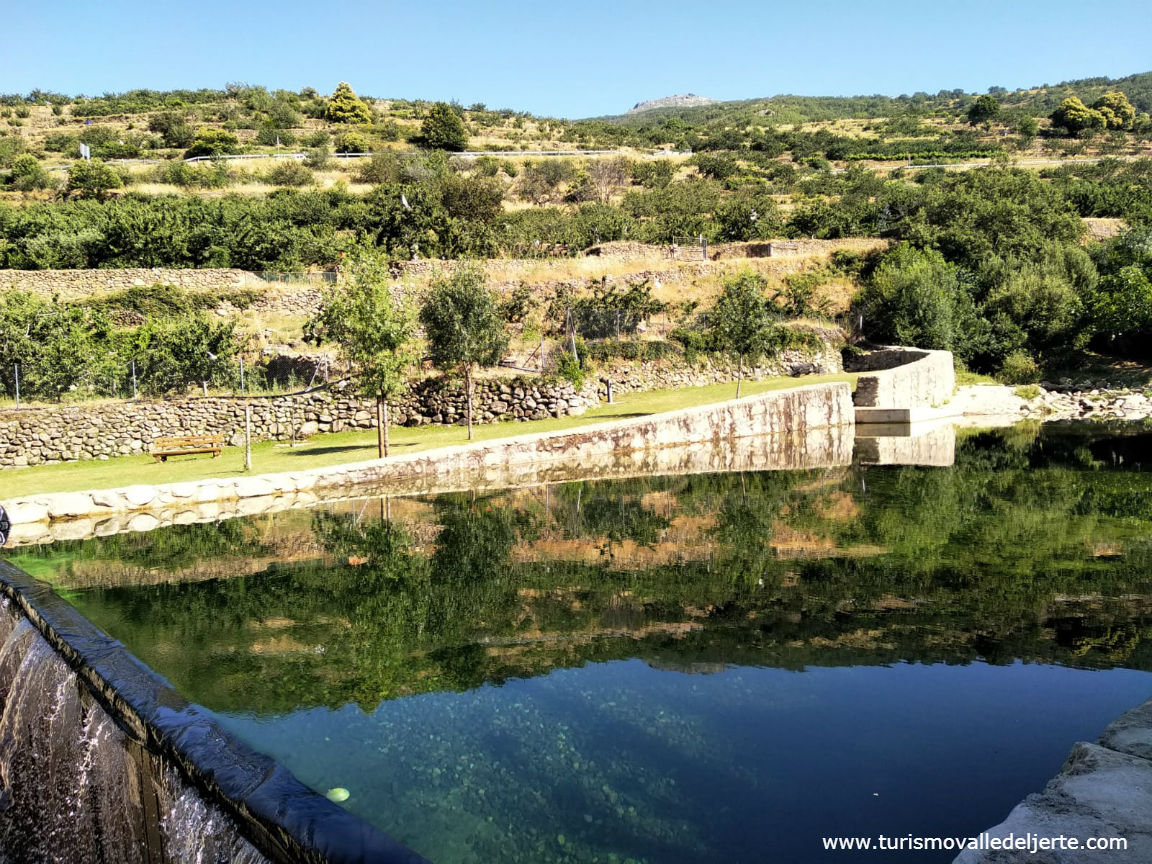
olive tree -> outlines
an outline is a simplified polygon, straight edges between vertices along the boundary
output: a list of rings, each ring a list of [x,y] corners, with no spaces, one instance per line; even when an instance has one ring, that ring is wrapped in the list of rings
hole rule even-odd
[[[319,312],[305,325],[305,340],[319,344],[330,340],[338,345],[342,355],[356,370],[362,392],[375,394],[377,407],[378,455],[383,458],[389,455],[389,422],[388,399],[401,394],[407,387],[408,375],[416,360],[412,348],[416,319],[414,310],[405,296],[391,291],[386,260],[381,256],[365,253],[350,263],[347,281],[325,292]]]
[[[466,393],[468,438],[472,439],[474,377],[479,368],[498,365],[507,348],[509,341],[501,308],[495,293],[486,287],[484,273],[479,267],[461,269],[449,277],[436,280],[421,308],[419,318],[425,329],[431,359],[438,369],[463,375]]]

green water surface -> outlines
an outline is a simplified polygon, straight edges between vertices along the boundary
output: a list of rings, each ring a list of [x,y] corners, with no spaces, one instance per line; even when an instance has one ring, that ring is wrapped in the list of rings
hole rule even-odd
[[[851,466],[809,471],[651,478],[485,493],[371,501],[15,551],[12,562],[52,582],[85,614],[250,744],[277,757],[311,787],[348,789],[345,806],[438,862],[584,862],[823,861],[822,835],[973,835],[995,823],[1058,770],[1074,740],[1093,740],[1114,716],[1152,695],[1152,434],[1138,427],[1016,427],[961,438],[953,468]]]

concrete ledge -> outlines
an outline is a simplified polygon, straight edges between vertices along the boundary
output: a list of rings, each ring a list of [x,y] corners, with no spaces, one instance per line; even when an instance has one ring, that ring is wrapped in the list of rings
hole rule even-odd
[[[218,725],[216,719],[185,699],[165,681],[130,654],[124,646],[107,636],[49,587],[0,560],[0,597],[7,597],[66,664],[128,737],[152,754],[178,767],[185,778],[236,821],[247,838],[275,864],[428,864],[427,860],[307,787],[273,759],[248,747]]]
[[[1057,776],[1040,793],[1032,795],[1012,810],[1004,822],[986,831],[989,837],[1025,836],[1029,833],[1041,837],[1075,837],[1082,842],[1090,838],[1122,838],[1127,841],[1127,850],[1051,850],[1032,853],[1025,850],[966,850],[955,858],[954,864],[1116,864],[1152,861],[1152,762],[1147,757],[1152,754],[1152,700],[1118,718],[1104,731],[1099,744],[1077,743]]]
[[[850,385],[843,381],[768,392],[732,401],[552,433],[538,433],[304,471],[69,493],[43,494],[5,501],[16,543],[46,533],[50,525],[69,525],[68,536],[101,533],[100,525],[128,516],[127,530],[148,530],[159,525],[158,514],[200,508],[202,518],[216,518],[220,511],[202,513],[221,504],[245,514],[267,512],[279,501],[294,506],[335,497],[349,497],[351,490],[370,485],[383,494],[423,492],[436,488],[515,485],[581,466],[629,466],[660,460],[631,456],[710,443],[713,455],[732,448],[732,441],[770,435],[763,454],[752,459],[762,467],[805,467],[816,460],[851,461],[850,432],[846,449],[840,436],[808,436],[814,430],[853,426]]]
[[[853,403],[862,408],[909,408],[942,406],[951,398],[955,389],[954,361],[951,352],[898,347],[889,347],[863,355],[847,364],[848,371],[863,372],[858,379]]]

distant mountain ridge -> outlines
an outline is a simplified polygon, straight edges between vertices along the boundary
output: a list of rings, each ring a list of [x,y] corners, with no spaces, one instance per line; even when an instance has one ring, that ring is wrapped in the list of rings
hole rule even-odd
[[[716,103],[716,100],[690,93],[676,95],[653,100],[638,102],[627,114],[633,114],[656,109],[697,107]]]

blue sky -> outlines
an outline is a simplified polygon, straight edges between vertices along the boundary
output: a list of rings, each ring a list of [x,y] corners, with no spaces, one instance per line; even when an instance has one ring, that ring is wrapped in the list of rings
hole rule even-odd
[[[973,0],[963,3],[844,0],[809,4],[736,0],[647,2],[590,0],[584,2],[420,3],[211,0],[182,4],[141,3],[124,0],[74,0],[62,4],[12,3],[3,11],[0,92],[26,92],[34,87],[90,95],[141,87],[157,89],[219,87],[232,80],[295,90],[308,85],[328,93],[340,79],[373,96],[456,100],[568,118],[619,113],[641,100],[690,91],[723,100],[791,93],[810,95],[897,94],[955,88],[982,91],[993,85],[1011,88],[1098,75],[1118,76],[1152,70],[1148,0],[1104,0],[1088,5],[1057,0]]]

